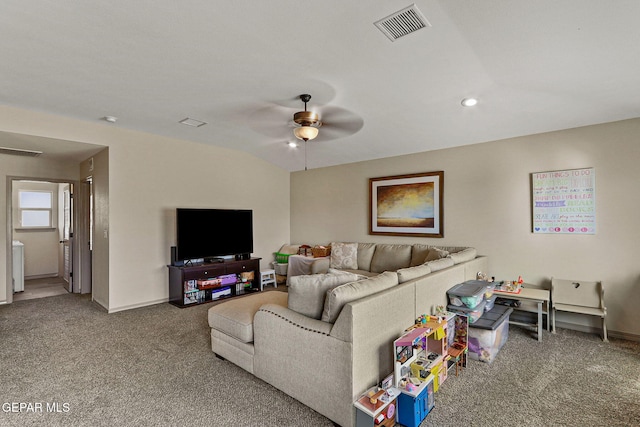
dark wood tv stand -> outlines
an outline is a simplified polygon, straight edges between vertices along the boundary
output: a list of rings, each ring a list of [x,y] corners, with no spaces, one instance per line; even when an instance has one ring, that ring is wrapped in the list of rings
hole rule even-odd
[[[177,266],[169,265],[169,303],[182,308],[242,295],[247,293],[259,291],[260,287],[260,258],[252,258],[245,260],[226,260],[222,262],[203,263],[185,266]],[[230,283],[228,278],[224,279],[224,284],[217,284],[216,281],[234,273],[238,278],[238,282]],[[243,272],[250,277],[252,272],[254,276],[244,284],[239,280]],[[214,282],[208,284],[204,281]]]

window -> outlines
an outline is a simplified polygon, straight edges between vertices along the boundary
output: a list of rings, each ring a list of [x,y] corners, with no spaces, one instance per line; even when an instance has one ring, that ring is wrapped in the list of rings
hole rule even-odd
[[[52,192],[48,191],[25,191],[19,191],[19,204],[21,228],[52,227]]]

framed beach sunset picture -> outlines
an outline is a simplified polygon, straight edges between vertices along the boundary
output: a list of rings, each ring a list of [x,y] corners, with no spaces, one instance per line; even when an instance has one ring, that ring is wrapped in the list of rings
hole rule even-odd
[[[444,171],[375,178],[369,178],[370,194],[370,216],[369,220],[370,228],[369,233],[375,235],[400,235],[428,237],[444,237],[443,224],[443,187]]]

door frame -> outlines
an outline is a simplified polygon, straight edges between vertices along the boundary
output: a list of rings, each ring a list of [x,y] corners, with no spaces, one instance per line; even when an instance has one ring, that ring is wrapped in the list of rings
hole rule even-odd
[[[13,181],[34,181],[56,183],[68,183],[72,185],[76,193],[79,188],[79,182],[75,180],[51,178],[20,176],[6,176],[6,234],[7,238],[6,245],[6,304],[13,303],[13,253],[12,249],[13,235]],[[75,282],[80,283],[82,274],[91,274],[91,272],[84,272],[76,273],[80,258],[80,251],[83,250],[78,243],[78,239],[74,238],[72,244],[72,270],[74,273],[74,292],[76,287]],[[80,218],[84,213],[78,210],[78,203],[73,203],[73,229],[77,231]]]
[[[92,254],[91,241],[93,218],[92,194],[93,188],[93,177],[89,176],[82,180],[76,190],[75,204],[76,216],[74,241],[79,251],[77,262],[74,267],[77,274],[74,281],[74,293],[77,286],[79,293],[91,293],[93,301],[92,284]]]

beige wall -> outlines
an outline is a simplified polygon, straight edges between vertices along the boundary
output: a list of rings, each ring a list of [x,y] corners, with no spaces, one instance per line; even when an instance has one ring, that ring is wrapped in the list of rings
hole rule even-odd
[[[327,243],[331,241],[396,242],[473,246],[490,258],[490,275],[509,280],[520,275],[528,282],[543,285],[553,276],[561,278],[603,280],[605,284],[609,328],[619,333],[640,336],[640,267],[637,257],[640,232],[637,217],[640,207],[637,186],[640,181],[640,143],[640,119],[625,121],[391,158],[294,173],[291,179],[291,238],[296,243]],[[444,170],[444,239],[374,236],[368,234],[368,178],[432,171]],[[596,173],[597,235],[534,235],[531,231],[530,174],[536,172],[594,166]],[[558,315],[558,321],[596,326],[598,322]]]
[[[168,274],[166,266],[170,261],[170,246],[175,244],[175,207],[201,207],[254,209],[254,256],[263,258],[261,267],[266,269],[273,258],[273,253],[284,243],[289,241],[290,204],[289,191],[289,173],[243,152],[126,130],[106,124],[85,122],[7,107],[0,107],[0,130],[108,146],[108,223],[97,230],[96,239],[108,239],[108,311],[116,311],[166,301],[168,297]],[[0,288],[7,285],[0,282]]]
[[[110,263],[109,250],[109,148],[105,149],[84,161],[80,165],[81,187],[79,191],[87,190],[87,194],[79,195],[83,200],[78,200],[81,209],[87,212],[86,217],[90,216],[89,205],[92,201],[93,223],[93,235],[91,263],[87,265],[79,259],[77,263],[80,269],[91,270],[91,291],[93,300],[97,302],[104,307],[110,307],[109,298],[110,291],[109,270]],[[80,228],[77,235],[89,242],[90,236],[84,236]],[[88,179],[91,179],[91,189],[85,186]],[[93,196],[92,200],[87,199],[90,194]],[[82,293],[87,293],[86,289],[82,289]]]

